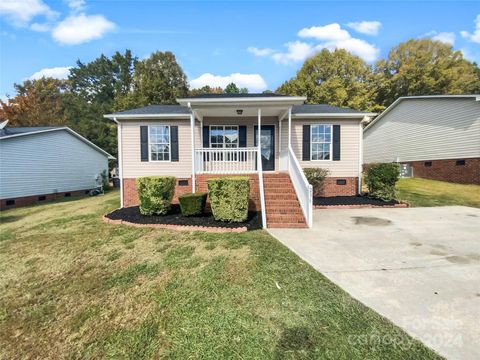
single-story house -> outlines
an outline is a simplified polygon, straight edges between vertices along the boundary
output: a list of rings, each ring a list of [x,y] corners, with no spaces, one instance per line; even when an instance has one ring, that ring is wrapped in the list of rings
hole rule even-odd
[[[108,171],[108,159],[114,159],[112,156],[77,133],[67,127],[28,127],[8,128],[4,126],[0,131],[0,206],[2,210],[51,200],[61,197],[66,197],[84,194],[97,187],[98,178],[104,171]]]
[[[403,171],[409,176],[459,183],[474,184],[480,184],[480,95],[436,95],[434,96],[420,96],[402,97],[398,99],[364,129],[364,163],[387,162],[400,162]]]
[[[221,176],[242,174],[251,178],[250,208],[262,212],[263,227],[301,227],[310,226],[312,221],[312,190],[303,173],[303,168],[321,167],[330,170],[324,192],[325,196],[358,194],[361,169],[362,123],[374,114],[326,105],[305,105],[305,97],[286,96],[275,94],[207,94],[186,98],[177,99],[178,105],[155,105],[104,115],[118,123],[119,175],[121,182],[121,207],[137,206],[139,200],[136,187],[136,177],[168,174],[177,178],[176,195],[193,191],[206,191],[208,178]]]

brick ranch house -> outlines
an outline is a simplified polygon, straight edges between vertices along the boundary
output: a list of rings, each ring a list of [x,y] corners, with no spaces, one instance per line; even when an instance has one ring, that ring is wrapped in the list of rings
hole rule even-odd
[[[177,99],[179,105],[155,105],[104,115],[118,124],[118,150],[119,176],[121,180],[121,207],[138,205],[136,178],[142,176],[168,175],[177,177],[175,199],[182,193],[207,190],[206,180],[213,177],[243,174],[251,178],[250,209],[262,212],[263,227],[304,227],[312,225],[312,190],[303,173],[302,168],[322,167],[330,170],[323,196],[356,195],[360,186],[362,142],[362,123],[375,114],[326,105],[304,105],[306,97],[294,97],[275,94],[208,94],[199,96]]]
[[[398,99],[364,129],[364,163],[383,162],[399,162],[404,169],[410,167],[414,177],[468,184],[480,184],[480,95],[434,95],[430,96],[421,96],[403,97]]]

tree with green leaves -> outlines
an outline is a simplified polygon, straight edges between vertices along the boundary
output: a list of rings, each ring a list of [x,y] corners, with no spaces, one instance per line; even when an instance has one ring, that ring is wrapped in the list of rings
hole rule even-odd
[[[307,96],[307,103],[325,103],[336,106],[353,108],[366,111],[374,109],[373,95],[374,91],[373,82],[373,69],[360,58],[342,49],[338,49],[331,51],[324,49],[318,53],[307,59],[294,78],[284,83],[278,88],[276,92],[286,95],[299,96]]]
[[[244,94],[248,93],[248,89],[246,88],[238,88],[236,84],[232,82],[226,86],[224,92],[228,94]]]
[[[64,125],[66,121],[64,103],[64,93],[66,89],[66,81],[44,77],[37,80],[27,80],[20,84],[14,84],[16,95],[5,102],[0,99],[0,119],[9,119],[9,126],[15,127],[24,126],[49,126]]]
[[[224,90],[220,87],[211,87],[207,85],[201,88],[191,89],[189,91],[189,96],[195,96],[205,94],[219,94],[224,93]]]
[[[144,106],[152,104],[176,104],[176,99],[187,96],[188,94],[188,87],[187,78],[182,68],[177,62],[174,54],[170,52],[164,52],[156,51],[147,58],[136,63],[133,77],[132,90],[118,102],[122,105],[117,107],[117,111],[121,108],[127,108]]]
[[[377,103],[387,107],[400,96],[449,94],[459,94],[478,93],[480,89],[480,79],[478,67],[465,59],[460,51],[454,51],[450,45],[429,39],[412,39],[398,45],[390,51],[387,59],[381,60],[376,64],[376,71]]]
[[[68,79],[68,91],[64,98],[67,122],[70,127],[110,153],[115,154],[117,148],[116,127],[113,122],[103,117],[104,114],[113,112],[119,100],[130,92],[133,79],[133,71],[137,58],[132,55],[129,49],[123,53],[117,52],[110,58],[102,54],[97,58],[87,64],[77,60],[77,66],[71,69],[71,73]]]

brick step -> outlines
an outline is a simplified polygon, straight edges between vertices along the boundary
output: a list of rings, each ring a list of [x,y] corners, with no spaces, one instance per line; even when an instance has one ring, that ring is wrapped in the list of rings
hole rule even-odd
[[[267,212],[267,222],[278,223],[282,222],[289,223],[304,223],[305,221],[303,214],[268,214]]]
[[[296,214],[303,214],[303,212],[301,208],[297,205],[297,207],[277,206],[270,206],[266,205],[266,211],[267,215],[272,214],[289,214],[294,216]]]
[[[287,173],[264,173],[264,178],[289,178],[289,174]]]
[[[299,206],[299,203],[297,199],[292,197],[291,199],[283,199],[271,198],[265,199],[265,204],[267,207],[267,211],[269,207],[295,207]]]
[[[295,194],[274,194],[272,195],[265,195],[265,201],[292,201],[297,200],[297,198]]]
[[[269,228],[306,228],[309,227],[305,224],[307,223],[300,224],[302,223],[277,223],[271,222],[266,226]]]
[[[276,193],[285,194],[292,194],[296,195],[295,191],[292,186],[278,187],[269,187],[265,186],[264,191],[265,189],[265,194],[278,194]]]

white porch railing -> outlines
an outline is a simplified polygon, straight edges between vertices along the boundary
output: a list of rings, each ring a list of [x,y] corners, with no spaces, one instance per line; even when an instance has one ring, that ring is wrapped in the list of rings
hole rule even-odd
[[[299,163],[290,145],[288,151],[288,169],[291,180],[293,184],[300,204],[307,223],[308,227],[311,228],[313,224],[313,190],[312,185],[309,184]]]
[[[257,172],[256,164],[257,162],[257,153],[258,149],[253,147],[249,148],[203,148],[195,150],[195,173],[228,174],[238,174],[253,173]]]

